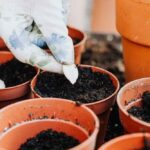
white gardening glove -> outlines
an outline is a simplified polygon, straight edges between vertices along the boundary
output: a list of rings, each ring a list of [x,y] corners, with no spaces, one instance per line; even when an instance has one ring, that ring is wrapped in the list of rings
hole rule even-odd
[[[1,0],[0,5],[0,9],[1,13],[0,17],[0,33],[6,44],[17,59],[23,62],[47,71],[60,73],[64,73],[71,83],[75,83],[78,77],[78,71],[74,63],[74,51],[72,39],[68,36],[68,32],[65,21],[66,21],[66,16],[67,11],[63,8],[67,6],[66,0],[42,0],[44,1],[31,0],[27,1],[23,0]],[[40,47],[45,45],[45,41],[51,51],[52,55],[45,53]]]

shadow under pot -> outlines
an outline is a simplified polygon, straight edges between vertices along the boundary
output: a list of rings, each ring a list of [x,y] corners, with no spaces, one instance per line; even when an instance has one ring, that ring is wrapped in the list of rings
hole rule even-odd
[[[3,149],[12,150],[12,149],[16,150],[35,149],[45,150],[46,149],[58,149],[56,150],[65,149],[78,149],[81,143],[88,139],[88,133],[79,126],[76,125],[72,123],[58,120],[43,120],[39,121],[32,121],[21,124],[11,128],[8,132],[4,133],[0,138],[0,148]]]
[[[131,134],[122,136],[114,139],[108,142],[101,147],[100,146],[99,150],[149,150],[150,148],[150,134],[148,133],[134,133],[136,134]]]
[[[118,94],[117,98],[117,102],[119,107],[119,113],[121,122],[126,132],[132,133],[137,132],[150,132],[150,78],[143,78],[131,82],[126,85],[122,88]]]
[[[88,107],[95,112],[95,113],[99,118],[101,122],[100,137],[99,141],[98,139],[99,144],[103,143],[104,138],[109,116],[110,110],[110,109],[114,103],[115,99],[115,97],[119,89],[119,82],[117,78],[111,73],[103,69],[96,67],[85,65],[80,65],[78,66],[79,72],[79,77],[76,83],[73,85],[66,79],[64,75],[62,75],[54,73],[44,72],[40,73],[32,80],[31,84],[31,88],[33,93],[33,97],[52,97],[63,98],[67,99],[72,100],[78,105],[82,105],[82,104]]]
[[[1,133],[0,140],[0,146],[9,147],[8,150],[12,150],[12,144],[8,143],[14,141],[13,146],[18,146],[24,143],[30,136],[33,137],[37,135],[40,131],[52,128],[57,131],[64,131],[68,135],[75,137],[81,143],[74,149],[81,150],[94,150],[95,148],[96,138],[98,133],[99,127],[99,123],[98,119],[94,113],[88,108],[84,106],[79,106],[75,103],[64,99],[48,98],[43,98],[39,99],[33,99],[16,103],[8,106],[0,110],[0,135]],[[27,124],[28,131],[26,131],[26,125],[23,124]],[[22,126],[21,128],[18,126]]]
[[[30,90],[30,82],[34,76],[38,73],[38,69],[35,68],[29,65],[22,63],[15,59],[13,55],[10,52],[2,51],[0,53],[0,81],[1,79],[4,83],[5,87],[1,88],[0,91],[0,106],[7,101],[10,101],[10,102],[16,99],[25,96]],[[8,104],[9,102],[7,103]]]

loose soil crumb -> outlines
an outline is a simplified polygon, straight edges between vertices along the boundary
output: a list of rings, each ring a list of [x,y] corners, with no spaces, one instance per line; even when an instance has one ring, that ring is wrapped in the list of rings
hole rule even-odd
[[[142,107],[139,107],[135,106],[131,107],[128,111],[128,113],[138,118],[139,119],[144,121],[150,123],[150,91],[147,91],[143,93],[142,98]]]
[[[58,132],[50,129],[48,130],[43,131],[36,135],[36,137],[28,139],[24,144],[23,143],[19,149],[20,150],[66,150],[74,147],[78,145],[79,144],[80,144],[78,140],[70,136],[69,136],[62,132]]]
[[[40,95],[43,97],[52,97],[63,98],[81,102],[82,103],[89,103],[104,99],[111,95],[115,90],[115,88],[113,84],[111,79],[110,79],[109,75],[100,73],[98,72],[94,72],[89,68],[83,68],[79,67],[79,77],[76,83],[73,85],[66,79],[64,75],[62,75],[54,73],[50,73],[46,72],[42,73],[38,76],[37,82],[35,86],[35,91]]]
[[[35,76],[36,72],[35,68],[32,67],[32,66],[22,63],[15,59],[12,60],[4,64],[0,64],[0,79],[3,80],[6,86],[6,87],[10,87],[18,85],[30,80]]]

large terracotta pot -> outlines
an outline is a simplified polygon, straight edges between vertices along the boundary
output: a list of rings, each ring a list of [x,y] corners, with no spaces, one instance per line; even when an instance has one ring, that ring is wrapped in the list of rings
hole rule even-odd
[[[125,67],[126,71],[125,73],[127,81],[129,81],[140,78],[145,77],[149,77],[150,75],[150,66],[149,68],[150,60],[150,20],[149,16],[150,12],[150,1],[148,0],[116,0],[116,4],[117,28],[120,33],[122,37],[122,42],[124,51],[124,55]]]
[[[149,91],[150,89],[150,78],[143,78],[131,82],[127,84],[123,87],[122,88],[119,92],[117,97],[117,101],[119,108],[119,113],[121,122],[126,132],[132,133],[139,132],[150,132],[150,123],[147,123],[141,120],[140,120],[133,116],[129,115],[130,114],[126,111],[133,106],[141,106],[141,96],[145,91]],[[136,101],[133,101],[134,100]]]

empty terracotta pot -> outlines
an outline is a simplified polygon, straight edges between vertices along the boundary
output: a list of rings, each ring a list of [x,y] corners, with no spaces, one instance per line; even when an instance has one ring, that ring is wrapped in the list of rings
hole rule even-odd
[[[140,106],[141,104],[141,100],[140,98],[142,94],[146,91],[150,90],[150,78],[143,78],[131,82],[127,84],[123,87],[122,88],[119,92],[117,97],[117,101],[119,108],[119,113],[121,122],[125,130],[126,131],[130,133],[139,132],[150,132],[150,123],[147,123],[133,116],[129,115],[130,114],[126,111],[132,106]]]
[[[16,99],[25,95],[29,92],[30,88],[30,81],[28,81],[24,83],[13,87],[9,87],[4,89],[0,89],[0,104],[1,102],[1,101],[12,100]],[[5,51],[1,51],[0,54],[0,64],[1,64],[5,63],[13,59],[15,57],[9,52]],[[37,70],[36,68],[38,74],[39,71],[38,68]]]
[[[148,133],[137,133],[135,134],[125,135],[114,139],[108,142],[98,149],[101,150],[142,150],[144,147],[145,146],[144,143],[146,140],[150,142],[150,134]]]
[[[84,144],[82,145],[83,142],[88,139],[88,133],[82,128],[81,127],[74,124],[73,123],[60,120],[41,120],[39,121],[32,121],[24,123],[23,123],[12,128],[7,132],[3,134],[0,138],[0,148],[2,148],[8,150],[15,150],[19,149],[22,144],[24,143],[29,139],[34,137],[41,132],[45,130],[51,129],[58,132],[62,132],[69,136],[71,136],[78,140],[80,143],[82,143],[71,149],[76,149],[80,150],[83,149],[84,145]]]
[[[48,118],[55,120],[62,120],[67,122],[71,122],[81,127],[89,134],[89,138],[83,143],[83,146],[85,150],[94,150],[97,135],[99,128],[99,123],[98,119],[94,113],[91,110],[84,106],[77,106],[74,102],[62,99],[50,98],[43,98],[39,99],[33,99],[16,103],[8,106],[0,110],[0,123],[1,121],[0,128],[0,132],[2,136],[4,133],[9,131],[13,125],[17,124],[18,123],[27,122],[33,120],[50,119]]]
[[[89,107],[90,109],[94,111],[97,116],[99,117],[101,124],[100,132],[99,137],[100,139],[98,141],[100,144],[103,143],[104,138],[105,134],[105,130],[106,130],[109,117],[109,115],[110,111],[109,111],[113,104],[114,104],[116,96],[120,86],[119,83],[118,79],[111,73],[103,69],[97,67],[85,65],[79,65],[82,67],[87,67],[92,68],[93,71],[96,72],[104,73],[109,75],[116,89],[114,93],[108,97],[102,100],[97,101],[97,102],[85,104],[85,106]],[[34,88],[36,84],[38,74],[31,82],[31,87],[34,99],[35,98],[40,98],[41,96],[37,94],[35,90],[34,89]]]
[[[126,72],[125,70],[126,80],[129,81],[150,76],[150,71],[149,67],[150,61],[150,29],[149,31],[150,23],[149,17],[150,11],[150,4],[149,0],[116,0],[116,8],[117,28],[120,33],[122,36],[122,41],[124,52],[124,58],[125,66]]]

